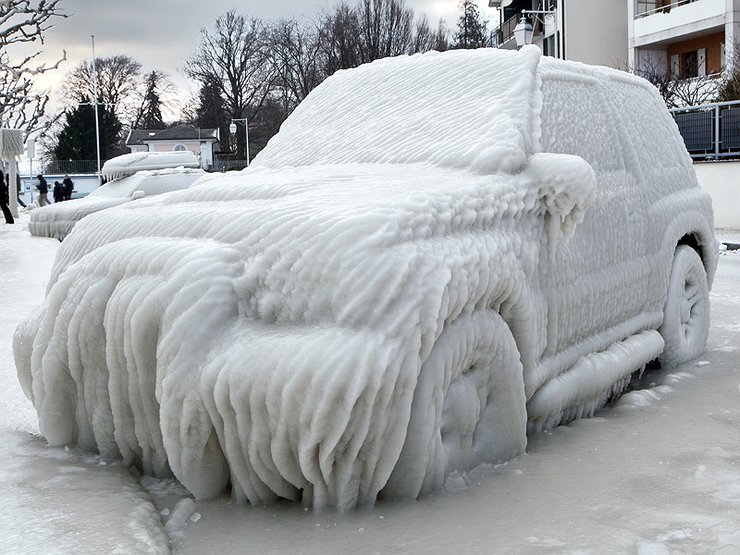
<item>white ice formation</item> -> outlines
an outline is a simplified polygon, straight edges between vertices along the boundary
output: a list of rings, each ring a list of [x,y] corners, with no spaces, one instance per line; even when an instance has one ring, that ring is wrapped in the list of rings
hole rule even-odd
[[[138,171],[132,175],[104,184],[83,198],[52,204],[33,210],[29,223],[29,231],[33,236],[52,237],[61,241],[70,233],[79,220],[93,213],[144,197],[187,188],[194,182],[205,175],[204,170],[179,167],[166,169]]]
[[[205,178],[189,189],[128,204],[83,219],[60,248],[44,305],[17,329],[14,350],[20,381],[38,411],[42,432],[52,445],[73,443],[135,464],[157,477],[172,473],[198,498],[216,495],[230,482],[234,498],[260,504],[280,498],[343,508],[374,501],[378,495],[412,497],[441,487],[448,472],[512,458],[525,450],[527,422],[535,430],[593,412],[637,370],[664,350],[659,333],[676,244],[698,248],[710,283],[716,264],[710,202],[698,186],[675,125],[650,84],[624,73],[542,58],[535,47],[517,53],[488,49],[399,57],[336,73],[307,97],[247,171]]]
[[[134,175],[137,172],[181,167],[194,169],[201,167],[198,159],[191,151],[144,151],[142,152],[134,152],[118,156],[108,160],[104,163],[101,173],[106,180],[111,181]]]

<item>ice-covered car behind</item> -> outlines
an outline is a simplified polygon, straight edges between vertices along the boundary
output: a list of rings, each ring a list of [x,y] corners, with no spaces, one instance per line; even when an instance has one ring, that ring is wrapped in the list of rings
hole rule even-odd
[[[102,170],[103,176],[110,181],[96,189],[85,197],[61,203],[55,203],[32,211],[29,223],[29,230],[33,236],[51,237],[63,240],[79,220],[93,213],[140,198],[186,188],[206,173],[198,167],[198,159],[191,152],[144,152],[123,155],[107,161]]]
[[[198,498],[216,495],[230,482],[234,498],[260,504],[278,498],[343,507],[374,501],[378,495],[410,497],[441,487],[448,473],[511,458],[525,450],[527,428],[540,429],[591,413],[624,387],[632,374],[657,357],[672,365],[699,355],[708,330],[708,293],[717,260],[710,200],[699,188],[675,124],[650,84],[626,73],[541,57],[536,47],[516,53],[487,49],[387,59],[334,75],[309,95],[246,172],[213,177],[187,190],[121,207],[113,219],[105,213],[88,217],[60,248],[44,305],[18,328],[13,347],[21,384],[38,411],[41,430],[52,445],[73,444],[136,464],[156,476],[174,475]]]

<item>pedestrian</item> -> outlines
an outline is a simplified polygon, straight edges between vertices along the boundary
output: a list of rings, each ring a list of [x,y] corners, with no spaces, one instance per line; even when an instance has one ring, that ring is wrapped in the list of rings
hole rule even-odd
[[[8,188],[4,173],[0,170],[0,208],[5,218],[5,222],[8,224],[13,224],[14,220],[9,208],[9,204],[10,200]]]
[[[71,200],[71,197],[74,190],[74,183],[71,179],[66,173],[63,181],[64,191],[64,200]]]
[[[48,184],[45,178],[40,174],[36,176],[39,182],[36,186],[38,190],[39,194],[38,202],[39,206],[44,206],[50,204],[47,197],[48,189]]]
[[[17,194],[17,198],[18,204],[24,208],[28,207],[27,206],[21,198],[21,182],[20,175],[17,174],[16,177]],[[29,178],[30,180],[30,175]]]
[[[53,193],[54,203],[58,203],[64,201],[65,192],[65,188],[63,184],[58,181],[54,181]]]

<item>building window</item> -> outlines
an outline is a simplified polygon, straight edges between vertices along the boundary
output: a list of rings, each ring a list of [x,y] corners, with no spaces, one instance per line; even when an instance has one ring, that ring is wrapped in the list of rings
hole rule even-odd
[[[543,40],[543,55],[559,58],[559,32],[554,34],[547,37]]]
[[[186,151],[188,150],[186,146],[184,144],[180,143],[173,145],[173,151]]]
[[[681,56],[682,68],[682,78],[691,78],[699,76],[698,55],[697,51],[684,52]]]

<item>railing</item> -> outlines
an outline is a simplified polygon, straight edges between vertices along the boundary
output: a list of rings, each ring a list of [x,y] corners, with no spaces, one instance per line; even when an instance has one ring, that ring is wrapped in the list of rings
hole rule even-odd
[[[740,101],[728,102],[673,109],[671,111],[688,150],[693,159],[714,159],[734,157],[740,157]]]
[[[97,160],[54,160],[46,163],[41,168],[37,168],[42,175],[50,174],[97,174]]]
[[[521,12],[511,17],[505,21],[491,33],[490,46],[496,48],[500,47],[510,40],[514,40],[514,30],[522,16]],[[538,20],[533,23],[533,31],[535,35],[541,34],[543,31],[542,23]]]
[[[645,17],[657,13],[669,13],[672,8],[691,3],[698,0],[636,0],[635,18]]]
[[[223,172],[231,170],[240,170],[246,168],[246,160],[242,159],[223,159],[214,161],[213,168],[209,171],[218,172]]]

